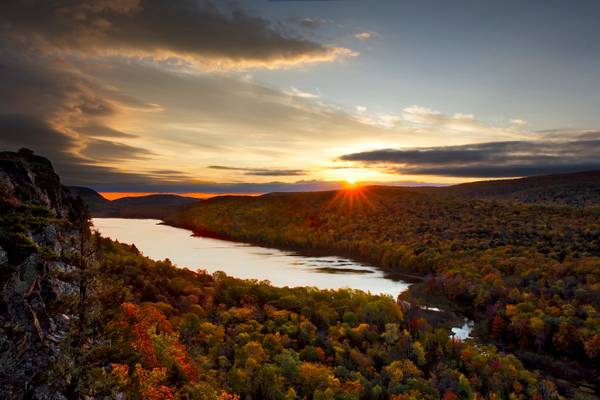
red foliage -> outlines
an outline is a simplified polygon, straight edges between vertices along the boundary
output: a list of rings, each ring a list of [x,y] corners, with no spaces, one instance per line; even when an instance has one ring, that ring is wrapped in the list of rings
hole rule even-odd
[[[412,331],[414,332],[418,332],[426,329],[427,327],[427,322],[424,318],[420,317],[414,317],[416,318],[412,318],[410,322]]]
[[[189,355],[186,349],[181,343],[177,342],[171,347],[172,354],[177,361],[186,376],[189,380],[193,382],[197,382],[198,378],[198,372],[196,368],[192,363]]]
[[[449,389],[445,391],[443,398],[443,400],[458,400],[459,398],[459,396]]]
[[[157,331],[161,331],[169,333],[173,332],[173,328],[161,312],[154,307],[150,306],[138,306],[132,303],[125,303],[120,306],[123,312],[122,319],[117,321],[117,325],[123,328],[130,329],[134,337],[131,344],[132,348],[142,355],[146,366],[151,367],[157,367],[159,364],[153,344],[150,337],[151,328],[155,328]]]
[[[493,337],[497,338],[501,338],[504,332],[506,323],[505,322],[501,315],[496,314],[492,320],[491,325],[491,332]]]

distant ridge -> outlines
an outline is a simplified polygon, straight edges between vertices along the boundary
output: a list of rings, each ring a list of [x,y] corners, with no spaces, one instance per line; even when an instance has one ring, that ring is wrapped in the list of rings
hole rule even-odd
[[[489,198],[508,199],[526,203],[536,203],[562,205],[577,207],[596,205],[600,205],[600,171],[584,171],[582,172],[537,176],[514,179],[483,181],[462,184],[436,189],[443,193],[472,198]]]
[[[600,171],[585,171],[581,172],[527,177],[522,178],[479,181],[447,186],[401,186],[369,185],[362,188],[390,195],[410,192],[426,194],[437,196],[450,196],[474,199],[488,199],[507,200],[525,203],[535,203],[547,205],[554,205],[576,207],[580,207],[600,205]],[[266,194],[260,197],[294,197],[306,192],[275,192]],[[213,201],[218,201],[223,197],[215,197]],[[333,190],[320,193],[331,193],[337,191]]]
[[[119,211],[117,206],[94,190],[89,188],[76,186],[67,187],[73,196],[81,196],[81,197],[87,205],[93,215],[117,216]]]
[[[421,186],[417,187],[374,185],[364,187],[364,189],[381,192],[390,195],[411,192],[443,197],[448,196],[475,199],[491,199],[513,201],[524,203],[576,207],[600,206],[600,171],[585,171],[579,172],[510,179],[479,181],[443,187],[433,186]],[[211,203],[227,201],[250,201],[263,197],[297,198],[299,196],[307,196],[313,198],[322,194],[337,192],[336,190],[311,192],[273,192],[258,196],[217,196],[206,200],[170,194],[158,194],[135,197],[126,197],[110,201],[92,189],[72,185],[69,189],[72,194],[81,196],[88,206],[93,217],[151,218],[163,219],[185,207],[203,202]]]
[[[93,217],[113,217],[136,218],[153,218],[162,219],[167,213],[178,210],[181,207],[196,203],[203,200],[195,198],[170,194],[159,194],[135,197],[124,197],[111,201],[105,198],[93,189],[75,186],[67,187],[74,196],[81,196],[84,201],[88,206]]]

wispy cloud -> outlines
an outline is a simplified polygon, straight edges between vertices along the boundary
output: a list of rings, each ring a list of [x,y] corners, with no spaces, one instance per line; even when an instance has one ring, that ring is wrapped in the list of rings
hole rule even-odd
[[[524,120],[519,118],[514,118],[510,120],[510,123],[515,126],[519,127],[523,127],[527,125],[527,121]]]
[[[331,22],[331,21],[326,19],[320,18],[310,18],[306,17],[308,18],[303,18],[298,20],[299,24],[303,27],[309,29],[316,29],[321,27]]]
[[[320,96],[320,94],[307,92],[296,88],[296,87],[293,86],[283,92],[292,96],[303,98],[312,98],[312,99],[321,97]]]
[[[522,130],[525,128],[526,122],[519,119],[511,119],[506,127],[492,125],[488,123],[478,120],[474,114],[458,112],[451,115],[447,115],[435,110],[423,106],[413,105],[403,109],[403,121],[420,127],[439,130],[447,132],[468,133],[477,134],[482,137],[487,136],[500,136],[516,138],[524,136]]]
[[[230,171],[239,171],[244,173],[244,175],[253,176],[299,176],[306,175],[308,172],[300,169],[290,169],[268,168],[253,168],[233,167],[217,165],[208,166],[209,169],[223,170]]]
[[[401,117],[396,115],[383,113],[367,113],[366,107],[361,107],[359,106],[355,108],[357,112],[356,117],[357,121],[366,125],[387,129],[393,128],[401,121]]]

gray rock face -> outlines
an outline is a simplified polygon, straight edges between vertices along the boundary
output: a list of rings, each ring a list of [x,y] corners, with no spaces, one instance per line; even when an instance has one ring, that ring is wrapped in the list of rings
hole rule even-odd
[[[5,382],[0,388],[0,398],[23,398],[30,396],[34,399],[57,399],[65,397],[57,389],[50,386],[56,382],[47,382],[47,374],[61,351],[61,345],[69,331],[71,318],[67,315],[50,313],[49,309],[55,309],[54,305],[69,297],[77,296],[77,288],[72,282],[66,282],[52,276],[52,271],[63,271],[67,274],[71,269],[64,263],[55,261],[49,262],[42,259],[39,254],[33,253],[16,267],[16,271],[4,284],[0,300],[5,310],[0,317],[0,380]],[[53,243],[43,236],[43,245],[60,249],[60,243]],[[56,232],[56,227],[46,227],[45,232]]]
[[[65,203],[69,202],[66,188],[61,185],[59,177],[54,171],[50,161],[42,157],[35,155],[31,151],[23,150],[17,153],[9,152],[0,152],[0,200],[4,199],[17,204],[29,203],[45,207],[55,211],[59,214],[64,214]]]
[[[58,235],[56,227],[53,225],[47,225],[38,232],[32,235],[32,238],[38,245],[47,247],[51,249],[59,255],[62,249],[62,246],[58,239]]]
[[[56,222],[50,217],[45,225],[37,225],[25,234],[32,240],[31,254],[14,256],[9,253],[14,246],[10,243],[3,243],[4,247],[0,247],[0,267],[8,264],[9,260],[23,260],[17,265],[11,265],[10,269],[3,267],[4,274],[0,276],[0,399],[66,399],[65,390],[68,384],[68,376],[58,378],[52,371],[59,359],[65,362],[64,342],[70,331],[73,319],[72,310],[68,309],[69,300],[78,295],[78,288],[73,282],[72,276],[75,268],[69,264],[66,257],[72,249],[70,243],[77,240],[77,232],[68,230],[65,224]],[[54,172],[48,160],[25,151],[17,153],[0,152],[0,206],[2,210],[10,209],[20,213],[18,206],[23,205],[44,207],[52,211],[51,215],[64,219],[75,209],[74,203]]]

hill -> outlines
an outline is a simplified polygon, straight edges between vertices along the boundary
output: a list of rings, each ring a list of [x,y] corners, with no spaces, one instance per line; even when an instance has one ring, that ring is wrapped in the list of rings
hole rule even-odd
[[[457,197],[471,199],[490,199],[523,203],[575,207],[589,207],[600,206],[600,171],[586,171],[582,172],[529,177],[513,179],[491,180],[473,182],[448,186],[393,186],[373,185],[365,187],[390,194],[412,192],[447,197]],[[276,192],[263,195],[267,197],[280,196],[298,196],[298,192]]]
[[[97,217],[143,218],[149,218],[162,219],[167,213],[176,212],[179,208],[202,201],[196,198],[175,195],[163,194],[120,198],[112,201],[108,200],[92,189],[81,187],[76,187],[72,186],[68,188],[74,196],[81,196],[89,208],[92,216]]]
[[[162,219],[166,213],[175,212],[182,207],[202,201],[196,198],[175,195],[158,194],[152,195],[136,197],[126,197],[114,200],[111,202],[117,209],[120,217],[135,218],[151,218]]]
[[[600,204],[600,171],[588,171],[575,173],[528,177],[516,179],[485,181],[461,184],[437,189],[437,191],[445,194],[456,195],[471,198],[490,198],[511,200],[526,203],[562,205],[576,207],[596,206]]]
[[[119,207],[111,201],[105,198],[95,191],[85,187],[69,186],[68,189],[74,197],[80,196],[84,200],[93,216],[116,217],[119,215]]]

